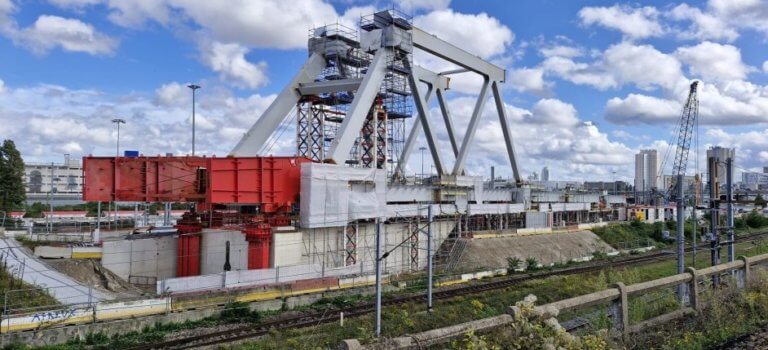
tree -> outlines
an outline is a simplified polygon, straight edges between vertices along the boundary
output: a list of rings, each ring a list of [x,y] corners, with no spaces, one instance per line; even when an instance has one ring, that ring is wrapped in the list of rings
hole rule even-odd
[[[761,194],[758,194],[755,199],[754,204],[756,206],[758,206],[764,208],[768,205],[768,202],[763,198]]]
[[[20,154],[12,140],[5,139],[0,147],[0,210],[8,212],[23,207],[26,197],[24,183],[24,163]]]

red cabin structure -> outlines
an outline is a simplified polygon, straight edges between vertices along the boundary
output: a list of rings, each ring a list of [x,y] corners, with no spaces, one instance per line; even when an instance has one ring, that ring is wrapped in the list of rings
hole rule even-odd
[[[97,157],[89,156],[83,159],[84,184],[83,199],[87,201],[166,202],[196,202],[205,219],[201,222],[199,213],[186,213],[176,226],[179,233],[178,248],[177,277],[200,275],[201,232],[203,225],[222,225],[223,215],[213,209],[216,204],[251,206],[258,207],[260,220],[246,224],[241,230],[249,243],[248,269],[269,268],[272,237],[271,226],[290,225],[290,219],[287,215],[293,213],[293,205],[297,203],[300,191],[300,164],[312,161],[302,157],[163,157],[159,156],[121,157]]]

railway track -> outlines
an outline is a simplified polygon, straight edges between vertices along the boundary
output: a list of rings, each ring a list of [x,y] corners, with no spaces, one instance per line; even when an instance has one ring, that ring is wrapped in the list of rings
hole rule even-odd
[[[373,301],[334,310],[330,313],[326,309],[283,319],[254,324],[223,331],[218,331],[149,344],[143,344],[128,348],[132,350],[171,349],[189,349],[224,344],[267,335],[272,330],[282,330],[314,326],[339,321],[339,313],[343,312],[346,318],[354,317],[373,312],[375,307]],[[648,264],[673,258],[675,254],[669,251],[661,252],[616,260],[609,260],[582,266],[572,267],[558,270],[546,271],[524,275],[516,275],[495,281],[473,284],[461,287],[442,290],[433,292],[433,300],[445,300],[457,297],[507,288],[523,282],[560,275],[570,275],[594,272],[609,268]],[[416,294],[383,299],[382,306],[395,306],[413,302],[426,301],[426,294]],[[740,238],[740,242],[746,242],[755,241],[768,236],[768,232],[763,232]],[[696,249],[709,249],[708,244],[699,244]],[[686,248],[687,253],[693,248]]]

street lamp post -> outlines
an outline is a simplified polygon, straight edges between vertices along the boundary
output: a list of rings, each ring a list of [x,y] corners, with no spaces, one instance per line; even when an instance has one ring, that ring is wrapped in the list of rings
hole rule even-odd
[[[119,118],[116,118],[111,120],[111,122],[116,124],[117,126],[117,133],[116,152],[116,156],[120,157],[119,156],[120,152],[119,153],[120,147],[119,148],[120,132],[120,124],[124,124],[127,122],[123,119]]]
[[[421,151],[421,172],[420,174],[422,182],[423,182],[424,172],[424,152],[426,149],[427,148],[423,146],[418,149]]]
[[[112,119],[112,123],[115,123],[117,126],[117,130],[116,151],[116,157],[115,161],[117,162],[117,157],[119,157],[120,153],[119,141],[120,139],[120,124],[124,124],[127,122],[123,119],[119,118],[114,118],[116,119]],[[115,203],[115,206],[114,204],[115,210],[114,214],[116,219],[116,217],[117,213],[116,212],[117,208]],[[111,229],[111,220],[108,220],[108,224]],[[111,208],[108,208],[108,216],[109,218],[109,213]],[[99,226],[101,225],[96,225]]]
[[[196,90],[200,88],[201,88],[201,86],[194,84],[189,84],[186,86],[192,90],[192,156],[196,155],[195,154],[195,102]]]

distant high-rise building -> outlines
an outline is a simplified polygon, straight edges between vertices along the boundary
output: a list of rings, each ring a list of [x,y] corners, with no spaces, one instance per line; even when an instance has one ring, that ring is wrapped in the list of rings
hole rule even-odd
[[[768,186],[768,173],[762,172],[764,173],[754,172],[742,172],[742,180],[743,186],[748,189],[755,190]]]
[[[649,191],[654,188],[658,188],[657,178],[658,170],[658,156],[656,150],[641,150],[635,157],[635,177],[634,182],[636,191],[641,192]]]
[[[768,173],[768,167],[763,167],[763,173]]]
[[[727,148],[715,146],[707,150],[707,159],[713,159],[716,163],[715,174],[710,174],[720,186],[725,186],[727,178],[726,170],[727,168],[726,163],[727,159],[735,159],[735,148]],[[735,163],[731,170],[732,179],[735,183],[736,180],[734,176],[735,172]]]
[[[544,181],[549,181],[549,170],[546,166],[542,168],[541,173],[541,180]]]

